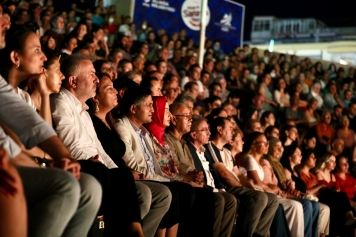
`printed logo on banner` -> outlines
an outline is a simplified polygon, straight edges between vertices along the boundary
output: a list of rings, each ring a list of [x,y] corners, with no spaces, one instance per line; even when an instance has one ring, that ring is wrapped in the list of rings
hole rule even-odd
[[[225,13],[223,17],[220,21],[220,23],[215,23],[215,24],[220,26],[222,31],[227,32],[229,32],[230,28],[232,30],[236,30],[236,28],[231,26],[232,18],[232,16],[231,12],[228,14]]]
[[[161,0],[143,0],[143,1],[142,5],[146,7],[150,7],[162,10],[171,12],[175,12],[176,10],[175,8],[170,6],[169,1]]]
[[[200,30],[200,1],[194,0],[195,1],[189,0],[185,0],[185,1],[182,6],[181,10],[181,14],[183,21],[189,29],[197,31]],[[210,12],[209,8],[207,8],[206,24],[207,26],[210,20]]]

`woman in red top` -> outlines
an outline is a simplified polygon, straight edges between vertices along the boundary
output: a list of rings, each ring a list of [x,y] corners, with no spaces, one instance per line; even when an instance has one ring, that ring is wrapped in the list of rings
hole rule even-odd
[[[309,171],[315,167],[316,159],[314,153],[309,150],[303,151],[303,155],[299,171],[299,176],[305,183],[307,187],[307,194],[311,194],[318,195],[319,201],[329,206],[330,208],[330,236],[343,234],[344,230],[344,225],[350,226],[356,224],[356,219],[355,219],[352,211],[353,209],[349,202],[346,194],[342,192],[333,192],[329,189],[326,188],[326,184],[329,186],[336,186],[336,180],[327,182],[320,182],[316,176]],[[325,162],[326,161],[333,155],[323,156]],[[333,165],[331,161],[327,166],[324,161],[322,163],[329,168]]]
[[[352,200],[354,200],[356,189],[356,181],[353,177],[353,176],[348,173],[348,169],[349,167],[347,159],[344,157],[342,157],[338,159],[337,164],[337,172],[335,175],[336,179],[338,182],[340,186],[340,191],[345,192],[347,195],[349,199],[352,206],[356,206],[356,202]]]

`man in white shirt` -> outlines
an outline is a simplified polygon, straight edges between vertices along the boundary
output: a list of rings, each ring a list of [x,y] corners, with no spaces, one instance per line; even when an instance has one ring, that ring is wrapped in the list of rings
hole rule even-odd
[[[204,145],[208,143],[210,135],[208,123],[203,119],[193,119],[191,130],[189,134],[189,142],[187,142],[187,146],[188,146],[193,158],[195,166],[198,170],[202,170],[204,173],[205,181],[205,185],[211,189],[214,193],[214,197],[218,200],[223,198],[223,202],[215,202],[221,204],[221,207],[215,210],[214,236],[218,236],[223,237],[223,236],[230,237],[232,230],[236,212],[238,206],[236,202],[237,198],[230,194],[225,192],[224,188],[220,183],[216,172],[214,168],[206,158],[204,154],[205,150]]]
[[[261,192],[254,190],[254,188],[244,175],[239,170],[229,150],[223,147],[230,141],[231,141],[233,133],[233,127],[231,122],[227,118],[217,117],[210,124],[210,129],[211,133],[210,140],[212,141],[205,145],[206,150],[205,153],[206,157],[212,157],[208,160],[213,160],[213,164],[221,179],[227,186],[226,191],[239,197],[241,201],[237,223],[237,230],[244,236],[253,236],[254,234],[258,236],[269,236],[269,229],[272,223],[273,218],[278,207],[278,200],[275,194]]]
[[[201,224],[206,232],[207,233],[201,233],[201,229],[199,233],[196,233],[196,236],[204,236],[211,235],[211,231],[214,237],[223,236],[229,236],[229,232],[231,217],[236,210],[236,199],[228,195],[220,195],[217,193],[220,189],[224,189],[218,183],[218,179],[210,179],[209,181],[204,177],[204,184],[201,189],[196,187],[197,199],[201,198],[199,202],[201,211],[199,214],[202,218],[196,218],[195,215],[191,215],[190,220],[195,222],[198,228]],[[185,174],[198,169],[204,175],[203,166],[196,166],[193,157],[194,152],[190,152],[189,143],[182,136],[190,131],[192,122],[192,117],[191,110],[184,104],[178,103],[174,103],[169,107],[173,117],[170,127],[166,129],[165,138],[167,143],[171,149],[173,158],[178,167],[180,173]],[[224,224],[222,218],[225,212],[226,212],[225,216],[228,220]],[[216,188],[217,192],[211,192]],[[205,185],[209,182],[210,186]],[[212,228],[209,231],[208,227]]]
[[[204,88],[202,82],[200,81],[201,73],[201,69],[199,65],[198,64],[194,64],[189,68],[188,72],[188,76],[182,78],[180,86],[181,86],[182,90],[184,90],[184,85],[190,81],[193,81],[197,83],[198,85],[198,93],[199,91],[198,98],[200,99],[204,99]]]
[[[92,176],[81,173],[79,164],[71,159],[71,155],[49,124],[42,119],[37,113],[16,94],[11,86],[7,84],[4,78],[0,76],[0,105],[1,109],[0,118],[1,126],[11,130],[18,141],[17,145],[13,139],[0,128],[0,146],[6,150],[12,164],[16,166],[21,178],[26,200],[27,210],[21,210],[24,215],[18,216],[19,220],[18,224],[23,223],[23,217],[28,218],[28,236],[38,237],[47,236],[86,236],[94,220],[96,214],[100,205],[101,195],[101,189],[99,184]],[[20,146],[29,149],[35,146],[38,146],[53,158],[56,169],[41,169],[32,159],[22,152]],[[4,36],[10,25],[10,21],[2,15],[2,8],[0,4],[0,35]],[[0,49],[4,48],[6,43],[4,37],[0,37]],[[10,220],[10,216],[3,224]],[[11,235],[11,230],[7,234]]]
[[[84,171],[89,173],[96,177],[102,185],[103,189],[104,197],[109,196],[111,198],[103,200],[101,213],[112,218],[107,218],[105,230],[111,236],[127,230],[120,230],[119,226],[124,217],[122,211],[124,208],[125,203],[120,203],[121,197],[126,194],[119,191],[121,181],[119,171],[126,167],[118,167],[106,153],[97,137],[96,133],[89,115],[86,111],[88,108],[85,102],[90,98],[95,96],[96,91],[99,80],[95,74],[95,70],[90,58],[84,55],[74,54],[65,58],[62,62],[61,67],[64,75],[63,86],[60,92],[51,98],[51,104],[53,123],[59,136],[74,156],[81,164]],[[133,228],[138,235],[153,236],[159,223],[161,212],[165,213],[168,209],[170,202],[170,194],[168,190],[157,189],[148,185],[136,184],[137,191],[144,200],[140,200],[142,221],[144,225],[142,229],[139,224],[140,220],[133,221],[128,228]],[[141,206],[149,204],[149,208]]]

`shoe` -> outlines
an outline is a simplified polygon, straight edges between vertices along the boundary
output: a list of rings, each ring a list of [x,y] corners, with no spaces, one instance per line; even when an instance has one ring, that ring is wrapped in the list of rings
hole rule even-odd
[[[352,219],[347,220],[345,224],[345,226],[348,226],[356,224],[356,218],[352,218]]]

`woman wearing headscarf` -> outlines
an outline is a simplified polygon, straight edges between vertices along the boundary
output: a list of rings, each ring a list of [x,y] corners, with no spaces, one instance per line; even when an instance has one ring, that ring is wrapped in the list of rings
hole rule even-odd
[[[172,181],[181,181],[179,182],[169,182],[161,183],[168,187],[172,194],[172,200],[170,209],[161,221],[160,228],[167,228],[166,236],[177,236],[178,224],[180,222],[179,232],[183,231],[185,236],[192,236],[192,226],[185,220],[188,219],[188,211],[192,215],[199,213],[200,218],[204,219],[206,224],[213,225],[213,219],[206,220],[206,216],[213,217],[214,208],[213,207],[213,193],[202,188],[194,189],[193,186],[200,186],[202,185],[195,182],[196,177],[201,174],[197,171],[191,171],[184,175],[180,174],[174,160],[169,146],[166,142],[164,137],[165,129],[170,124],[171,116],[168,103],[165,96],[152,96],[153,104],[152,122],[144,125],[151,135],[153,151],[164,176]],[[205,228],[206,233],[201,236],[210,236],[212,229],[209,233],[209,228]],[[205,211],[202,204],[203,201],[205,208]],[[195,222],[194,227],[198,227]]]

